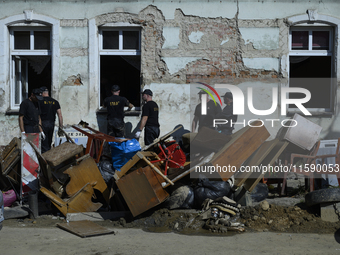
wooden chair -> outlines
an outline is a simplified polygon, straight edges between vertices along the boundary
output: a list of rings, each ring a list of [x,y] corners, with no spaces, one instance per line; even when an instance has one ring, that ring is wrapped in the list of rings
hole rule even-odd
[[[309,178],[305,180],[305,184],[309,183],[309,190],[313,192],[315,187],[314,184],[315,174],[333,174],[337,175],[338,181],[340,185],[340,154],[339,156],[340,148],[340,138],[338,138],[338,142],[336,152],[335,154],[317,155],[320,145],[320,141],[317,142],[311,150],[309,155],[307,155],[292,153],[290,156],[290,161],[289,166],[291,167],[290,171],[298,174],[302,174]],[[335,166],[329,166],[324,168],[326,158],[335,157],[336,161]],[[322,160],[322,164],[321,164],[323,168],[321,172],[315,171],[311,171],[312,168],[316,169],[318,165],[316,162],[317,158]],[[302,165],[296,166],[294,162],[298,158],[303,159]],[[283,184],[287,183],[286,182],[286,178],[288,173],[285,173],[284,176]],[[333,172],[336,166],[338,166],[338,172]],[[282,195],[284,192],[284,184],[281,193]],[[334,168],[331,173],[331,167]]]

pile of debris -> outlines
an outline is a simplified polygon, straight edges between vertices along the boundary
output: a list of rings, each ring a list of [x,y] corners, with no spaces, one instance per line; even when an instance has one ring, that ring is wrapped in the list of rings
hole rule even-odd
[[[66,141],[40,155],[39,141],[35,135],[25,134],[22,139],[15,138],[1,152],[1,165],[0,188],[4,191],[13,190],[18,200],[22,202],[27,194],[44,194],[61,214],[70,219],[72,214],[94,212],[130,212],[134,218],[150,209],[159,206],[172,210],[181,208],[201,210],[200,219],[205,222],[202,227],[211,231],[223,233],[229,230],[244,231],[244,225],[248,226],[252,225],[247,214],[251,213],[251,220],[273,226],[264,209],[258,213],[241,209],[241,205],[250,205],[247,195],[254,191],[260,182],[267,184],[276,183],[281,187],[281,195],[285,192],[286,173],[272,171],[277,166],[289,166],[291,171],[298,169],[296,163],[315,156],[317,140],[322,128],[296,114],[293,118],[303,125],[299,128],[285,127],[280,130],[275,139],[269,141],[270,134],[261,121],[255,121],[232,135],[225,135],[204,127],[196,134],[186,132],[182,126],[178,126],[171,132],[157,139],[150,145],[140,148],[138,142],[133,139],[118,139],[102,133],[89,127],[71,126],[76,130],[88,137],[86,147],[75,143],[65,131]],[[266,171],[239,171],[243,169],[253,169],[267,166]],[[34,217],[38,216],[33,203],[30,209]],[[293,153],[295,158],[288,160]],[[325,158],[335,155],[326,155]],[[300,156],[300,161],[295,160]]]

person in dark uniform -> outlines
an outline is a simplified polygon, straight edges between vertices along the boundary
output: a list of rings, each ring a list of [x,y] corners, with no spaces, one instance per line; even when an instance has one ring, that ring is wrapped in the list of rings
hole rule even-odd
[[[30,97],[21,102],[19,112],[19,123],[20,131],[23,133],[37,133],[42,132],[41,125],[40,113],[40,109],[38,101],[38,98],[42,98],[40,95],[40,89],[33,89],[31,94]]]
[[[39,101],[40,106],[41,110],[41,115],[42,127],[44,132],[46,136],[46,139],[42,141],[41,147],[42,153],[43,153],[51,149],[52,139],[55,126],[56,113],[58,116],[59,124],[59,128],[63,128],[63,119],[59,102],[51,97],[49,96],[49,92],[48,88],[44,86],[40,88],[42,95],[42,100]]]
[[[218,131],[219,131],[224,134],[229,135],[231,135],[234,128],[234,125],[237,120],[237,118],[238,116],[233,114],[233,96],[231,92],[226,92],[226,93],[224,96],[224,102],[226,105],[223,110],[216,118],[219,119],[223,119],[229,121],[225,124],[219,124],[218,127]]]
[[[198,125],[198,131],[204,126],[212,129],[216,129],[213,126],[213,121],[216,117],[217,115],[221,113],[222,110],[220,105],[215,103],[213,100],[210,100],[209,96],[205,91],[201,90],[198,94],[199,94],[199,98],[201,102],[202,95],[205,94],[207,95],[207,114],[202,116],[201,111],[201,104],[203,103],[200,103],[196,106],[194,114],[194,118],[192,122],[192,132],[196,132],[196,128]]]
[[[124,97],[119,96],[120,92],[120,87],[117,85],[113,85],[111,89],[112,95],[112,96],[105,98],[104,103],[104,107],[107,107],[108,116],[107,117],[108,122],[107,127],[107,132],[110,136],[117,137],[124,137],[125,126],[124,119],[124,106],[128,106],[128,110],[131,110],[134,106]]]
[[[20,105],[19,114],[19,126],[22,133],[37,133],[41,132],[42,133],[42,137],[44,140],[45,136],[41,127],[41,122],[40,113],[41,113],[38,101],[38,99],[42,98],[40,95],[40,89],[33,89],[31,94],[30,97],[22,101]]]
[[[152,100],[153,92],[149,89],[145,89],[142,93],[142,99],[146,102],[142,109],[142,117],[139,129],[136,133],[134,137],[138,140],[143,129],[144,128],[145,128],[144,135],[144,141],[145,145],[147,145],[151,144],[154,140],[155,139],[159,137],[160,133],[160,126],[158,121],[159,117],[159,108],[157,104],[157,103]]]

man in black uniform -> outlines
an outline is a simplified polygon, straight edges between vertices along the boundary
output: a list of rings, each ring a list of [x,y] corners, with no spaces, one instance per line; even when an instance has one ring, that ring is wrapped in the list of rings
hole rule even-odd
[[[113,85],[111,89],[112,95],[112,96],[105,98],[104,103],[104,107],[107,107],[108,116],[107,117],[108,122],[107,127],[107,132],[110,136],[117,137],[124,137],[125,126],[124,119],[124,106],[128,106],[128,110],[131,110],[134,106],[124,97],[119,96],[120,92],[120,87],[117,85]]]
[[[51,149],[51,147],[53,135],[55,125],[56,113],[58,116],[59,124],[59,128],[63,128],[63,119],[61,111],[59,102],[49,96],[49,90],[45,86],[40,88],[42,95],[42,99],[43,100],[39,101],[41,110],[41,115],[42,127],[46,136],[46,139],[41,143],[42,153],[43,153]]]
[[[201,104],[203,103],[200,103],[196,106],[194,114],[194,118],[192,122],[192,132],[196,132],[196,128],[198,125],[198,131],[204,126],[209,127],[207,128],[215,129],[213,126],[213,121],[216,117],[222,110],[220,105],[218,104],[215,105],[215,102],[209,98],[208,94],[204,91],[202,90],[198,93],[199,95],[200,102],[203,94],[207,95],[207,114],[202,116],[201,111]]]
[[[45,136],[42,131],[41,125],[40,112],[41,114],[40,109],[38,101],[38,98],[42,98],[40,95],[40,89],[33,89],[33,90],[29,98],[26,99],[21,102],[19,112],[19,126],[22,133],[37,133],[41,132],[43,134],[42,135],[43,140]]]
[[[142,93],[142,99],[147,103],[143,106],[142,113],[142,117],[140,127],[138,131],[136,132],[135,137],[138,140],[143,129],[144,128],[145,128],[144,135],[144,141],[145,145],[147,145],[151,144],[154,140],[155,139],[159,137],[160,131],[158,119],[159,119],[159,108],[156,102],[152,101],[153,92],[149,89],[145,89]]]
[[[222,133],[227,135],[231,135],[234,128],[234,125],[237,120],[237,118],[238,116],[233,114],[233,96],[231,92],[226,92],[226,94],[224,96],[224,102],[226,105],[223,110],[216,118],[219,119],[223,119],[229,121],[225,124],[219,124],[218,126],[218,130]]]

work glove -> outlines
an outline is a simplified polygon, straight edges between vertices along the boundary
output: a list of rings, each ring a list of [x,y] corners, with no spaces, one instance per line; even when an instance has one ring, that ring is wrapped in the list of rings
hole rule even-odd
[[[139,139],[141,134],[141,130],[138,130],[135,134],[134,138],[138,140]]]
[[[61,127],[59,127],[58,130],[58,135],[59,137],[63,137],[64,135],[64,134]]]
[[[41,132],[41,137],[43,141],[44,141],[46,137],[44,133],[45,132]]]

